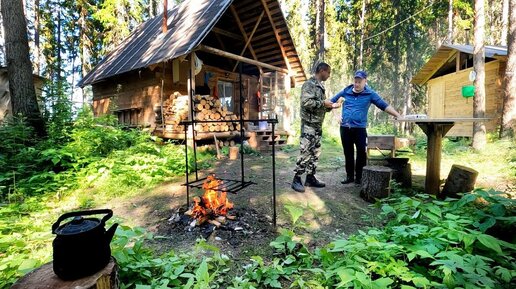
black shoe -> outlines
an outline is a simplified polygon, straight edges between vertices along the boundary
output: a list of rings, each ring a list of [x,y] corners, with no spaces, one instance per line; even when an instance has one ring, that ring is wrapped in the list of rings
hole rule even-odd
[[[353,182],[356,182],[354,183],[360,185],[361,183],[361,179],[357,179]]]
[[[291,187],[294,190],[298,192],[305,192],[305,189],[302,183],[301,178],[301,177],[296,175],[293,180]]]
[[[312,187],[321,188],[326,186],[324,182],[319,181],[313,174],[308,174],[305,181],[305,186]]]
[[[353,178],[347,178],[347,179],[340,182],[343,184],[349,184],[355,181],[354,180]]]

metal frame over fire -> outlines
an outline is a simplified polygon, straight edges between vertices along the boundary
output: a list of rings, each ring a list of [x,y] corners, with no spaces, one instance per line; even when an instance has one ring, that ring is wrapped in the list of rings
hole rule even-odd
[[[198,175],[196,145],[195,137],[196,133],[195,126],[199,123],[224,123],[231,122],[240,124],[240,154],[241,176],[240,180],[226,179],[219,179],[223,181],[223,185],[214,187],[209,189],[219,191],[223,191],[235,194],[239,191],[251,185],[255,185],[256,183],[245,180],[243,143],[245,139],[244,128],[244,123],[265,121],[271,125],[272,135],[272,139],[275,140],[275,126],[278,122],[277,118],[257,119],[253,119],[243,120],[243,103],[245,100],[243,96],[242,73],[242,63],[239,63],[239,95],[240,99],[239,104],[239,120],[213,120],[201,121],[195,120],[194,114],[193,99],[195,92],[194,88],[192,70],[190,70],[189,82],[190,112],[190,121],[183,121],[179,123],[185,127],[185,171],[186,181],[182,186],[186,186],[187,194],[187,207],[190,202],[190,188],[202,188],[203,184],[207,177],[201,178]],[[188,160],[188,126],[192,125],[194,166],[195,180],[190,181],[189,177]],[[276,188],[275,157],[275,143],[273,140],[272,145],[272,192],[273,214],[273,224],[276,228]]]

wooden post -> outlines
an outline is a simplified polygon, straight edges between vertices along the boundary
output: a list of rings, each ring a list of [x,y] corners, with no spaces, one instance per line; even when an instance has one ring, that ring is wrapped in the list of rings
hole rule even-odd
[[[467,167],[454,164],[451,169],[441,194],[443,198],[448,196],[452,197],[456,197],[458,193],[464,193],[469,192],[473,190],[478,175],[478,171]]]
[[[118,267],[114,258],[113,257],[105,268],[93,275],[72,281],[62,281],[53,271],[53,263],[51,262],[44,265],[27,274],[16,282],[10,289],[46,289],[50,288],[55,289],[73,289],[77,288],[88,289],[118,289],[119,287],[118,272],[117,271]]]
[[[275,71],[283,72],[284,73],[288,73],[288,70],[281,68],[265,63],[258,61],[257,61],[244,57],[231,53],[215,48],[201,44],[201,45],[198,46],[199,50],[216,55],[225,57],[231,59],[250,64],[255,65],[259,67],[266,68]]]
[[[428,137],[427,148],[427,163],[426,168],[425,189],[426,193],[436,195],[439,193],[440,185],[440,169],[441,161],[442,139],[455,123],[451,122],[416,122],[418,124]]]
[[[378,198],[384,198],[389,196],[390,192],[390,182],[392,174],[392,169],[382,166],[366,166],[363,168],[362,187],[360,192],[360,196],[365,200],[369,202],[374,202]]]

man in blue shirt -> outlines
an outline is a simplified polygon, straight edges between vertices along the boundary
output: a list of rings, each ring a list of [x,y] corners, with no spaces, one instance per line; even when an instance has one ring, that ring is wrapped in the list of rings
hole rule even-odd
[[[347,184],[354,182],[360,185],[362,176],[362,170],[366,163],[367,158],[366,154],[367,146],[367,116],[370,105],[373,104],[382,110],[397,118],[401,116],[396,110],[389,105],[373,90],[367,86],[367,72],[360,70],[355,72],[354,80],[354,84],[348,86],[331,98],[331,103],[335,103],[341,98],[345,99],[342,108],[342,114],[340,130],[341,140],[344,152],[347,178],[340,183]],[[357,150],[356,164],[354,157],[354,146]]]

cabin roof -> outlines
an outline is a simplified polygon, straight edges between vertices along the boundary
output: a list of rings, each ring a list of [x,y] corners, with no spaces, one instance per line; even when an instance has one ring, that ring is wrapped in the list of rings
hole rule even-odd
[[[224,42],[227,47],[217,47],[234,54],[240,54],[246,42],[237,24],[224,18],[235,18],[230,12],[236,11],[243,28],[249,37],[257,19],[261,19],[255,35],[251,40],[250,46],[255,48],[255,54],[258,61],[282,68],[288,67],[282,52],[282,48],[287,56],[289,64],[292,68],[292,73],[297,82],[306,80],[306,76],[296,51],[283,15],[277,0],[188,0],[169,9],[167,13],[167,32],[163,33],[162,29],[163,13],[139,25],[130,36],[125,39],[119,46],[112,51],[91,71],[78,83],[80,87],[95,83],[126,72],[139,69],[170,60],[186,55],[193,51],[208,37],[213,44],[216,35],[219,43]],[[259,18],[260,13],[265,10],[266,4],[270,17],[266,15]],[[249,47],[242,56],[252,58]],[[278,32],[280,41],[276,40],[274,26]],[[213,29],[218,28],[218,34],[214,35]],[[233,38],[228,38],[220,39],[228,36]]]
[[[450,61],[455,56],[457,52],[460,52],[468,54],[473,55],[474,47],[471,45],[458,45],[444,44],[436,50],[436,51],[412,79],[411,82],[415,84],[422,85],[424,84],[434,76],[438,70]],[[485,46],[485,58],[499,58],[503,59],[507,57],[507,47],[501,46]]]

